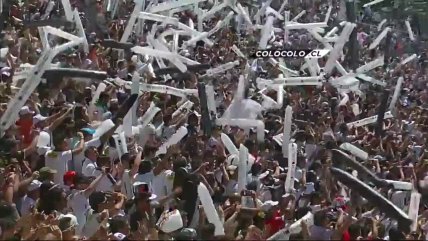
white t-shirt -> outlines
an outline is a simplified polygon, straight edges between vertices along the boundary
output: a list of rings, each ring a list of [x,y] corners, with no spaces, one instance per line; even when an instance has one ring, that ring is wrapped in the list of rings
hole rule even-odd
[[[122,185],[121,192],[127,196],[128,200],[130,200],[134,197],[133,190],[132,183],[133,185],[130,175],[130,170],[125,170],[122,181]]]
[[[76,233],[77,235],[81,235],[84,226],[86,222],[87,216],[90,209],[90,206],[88,198],[84,195],[84,191],[79,190],[75,190],[68,198],[68,205],[77,219],[78,225],[76,228]]]
[[[20,210],[21,216],[24,216],[30,213],[31,209],[35,204],[36,202],[35,200],[31,198],[26,195],[22,198],[22,200]]]
[[[55,170],[58,172],[54,175],[54,183],[64,186],[63,179],[64,174],[68,171],[68,162],[73,159],[72,158],[72,152],[73,151],[70,150],[61,152],[53,151],[48,151],[45,156],[45,166]]]
[[[83,228],[82,235],[83,236],[87,238],[89,238],[93,236],[98,230],[100,227],[101,223],[99,221],[98,223],[98,218],[100,215],[100,213],[93,213],[93,212],[92,208],[88,213],[86,222]]]
[[[101,175],[101,171],[96,169],[98,168],[98,167],[96,163],[88,159],[86,159],[83,164],[82,169],[82,174],[89,177],[96,177],[100,175]],[[103,176],[96,188],[97,191],[110,191],[110,192],[114,191],[113,183],[110,180],[107,176]]]
[[[150,171],[150,172],[143,174],[136,174],[134,178],[135,182],[144,182],[150,185],[148,186],[151,186],[151,183],[154,177],[153,171]]]
[[[157,200],[170,194],[172,190],[174,176],[172,171],[170,170],[165,170],[158,174],[159,175],[153,177],[152,180],[151,185],[153,193],[157,195]]]
[[[82,170],[83,162],[85,158],[84,151],[85,153],[86,148],[91,147],[99,147],[101,144],[101,142],[99,138],[95,138],[91,140],[86,142],[85,142],[83,151],[82,152],[75,155],[73,155],[73,160],[75,171],[78,173],[82,173]],[[79,144],[78,142],[75,147],[76,148]]]

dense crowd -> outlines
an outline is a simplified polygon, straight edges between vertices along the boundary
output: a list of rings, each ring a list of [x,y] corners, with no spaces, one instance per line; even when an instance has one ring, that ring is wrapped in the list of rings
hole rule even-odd
[[[389,48],[390,55],[385,64],[365,73],[382,82],[383,86],[360,80],[356,88],[340,89],[332,83],[341,76],[340,70],[334,69],[320,86],[280,86],[284,90],[259,89],[258,78],[274,79],[285,75],[280,65],[285,65],[299,76],[311,76],[310,71],[304,69],[305,59],[291,58],[277,65],[266,59],[250,60],[251,52],[258,48],[262,30],[250,27],[242,15],[235,14],[229,24],[209,37],[215,43],[211,48],[200,41],[194,47],[182,45],[189,37],[179,36],[178,41],[180,55],[211,67],[238,60],[240,65],[209,78],[199,72],[171,73],[167,76],[154,74],[164,67],[157,59],[103,46],[104,39],[120,40],[134,7],[134,2],[117,0],[116,15],[113,19],[106,0],[96,0],[97,17],[88,16],[88,1],[70,1],[80,13],[89,46],[88,54],[81,48],[73,48],[57,56],[52,63],[62,68],[106,71],[109,81],[52,76],[42,81],[19,112],[19,117],[0,139],[1,168],[0,181],[0,240],[312,240],[424,240],[428,238],[428,152],[425,147],[428,130],[428,85],[425,43],[416,20],[410,21],[416,40],[410,40],[404,20],[389,18],[385,26],[392,28],[389,46],[384,39],[375,49],[368,48],[380,33],[378,26],[385,16],[375,5],[366,8],[356,7],[358,63],[359,67],[384,55],[385,48]],[[60,0],[21,1],[3,1],[1,48],[6,51],[2,56],[0,86],[0,117],[24,82],[14,78],[24,64],[36,64],[44,48],[37,27],[25,27],[24,22],[51,19],[56,21],[65,14]],[[131,95],[131,88],[123,83],[132,81],[137,72],[145,83],[166,85],[180,89],[197,89],[200,82],[214,86],[217,117],[226,114],[235,118],[263,120],[264,126],[264,141],[259,140],[256,128],[240,128],[234,125],[202,127],[204,111],[200,97],[189,95],[184,99],[168,94],[142,91],[136,102],[137,122],[133,123],[132,134],[121,139],[125,126],[121,108]],[[391,180],[410,183],[413,188],[402,190],[391,185],[380,187],[352,169],[344,168],[407,214],[410,208],[412,193],[421,193],[416,221],[411,228],[403,225],[378,203],[369,200],[362,191],[338,180],[335,174],[335,151],[344,143],[349,143],[369,154],[365,160],[348,155],[381,180]],[[305,0],[289,0],[285,7],[292,19],[305,10],[298,23],[320,22],[328,16],[326,33],[346,19],[343,1]],[[326,46],[302,28],[285,33],[273,31],[268,45],[279,49],[322,49]],[[377,134],[376,123],[355,127],[346,124],[378,114],[385,88],[392,94],[400,76],[403,80],[396,105],[391,110],[393,117],[383,120],[383,135]],[[292,107],[291,141],[297,145],[297,156],[291,190],[286,190],[285,185],[290,165],[278,138],[284,131],[286,106]],[[128,41],[134,45],[147,46],[156,22],[146,21],[137,24]],[[225,142],[225,134],[237,149],[245,145],[249,154],[244,188],[240,187],[240,154],[233,153]],[[203,23],[203,31],[211,31],[230,11],[225,8]],[[198,23],[197,14],[189,9],[172,14],[184,24]],[[349,42],[338,60],[349,72],[352,60]],[[242,2],[252,19],[263,3]],[[165,143],[184,128],[186,135],[178,142],[165,148]],[[283,93],[283,104],[275,109],[266,99],[277,100],[278,93]],[[145,113],[157,107],[159,109],[148,124],[143,126]],[[237,95],[243,95],[245,102],[237,108],[229,109]],[[157,37],[169,29],[168,24],[160,24],[153,34]],[[240,75],[246,76],[245,93],[238,93]],[[204,1],[198,5],[203,9],[211,9],[217,1]],[[399,63],[414,53],[418,58],[405,64]],[[283,2],[268,1],[277,12]],[[187,101],[194,103],[188,110],[178,109]],[[273,26],[283,29],[284,22],[276,18]],[[237,55],[232,49],[235,44],[247,57]],[[321,67],[327,63],[328,55],[317,62]],[[48,39],[53,46],[62,41],[53,37]],[[101,133],[104,123],[112,123],[108,130]],[[261,25],[266,21],[267,13],[261,16]],[[96,94],[101,84],[106,85],[101,93]],[[329,6],[333,7],[331,13],[327,15]]]

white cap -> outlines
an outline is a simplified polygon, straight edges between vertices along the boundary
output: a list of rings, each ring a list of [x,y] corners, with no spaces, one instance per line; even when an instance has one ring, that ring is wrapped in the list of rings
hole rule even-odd
[[[183,223],[181,215],[179,211],[178,210],[174,210],[170,212],[167,211],[163,213],[162,214],[157,223],[157,225],[162,232],[166,233],[170,233],[178,230],[182,228],[183,228]]]
[[[119,233],[114,233],[114,235],[113,235],[117,241],[120,241],[125,239],[126,237],[127,236],[122,233],[117,232]]]
[[[315,187],[313,182],[308,182],[307,184],[306,182],[304,194],[306,195],[313,194],[311,193],[315,192]]]
[[[31,109],[27,106],[24,106],[20,109],[19,114],[19,115],[34,114],[34,112],[30,110]]]
[[[135,65],[138,61],[138,56],[137,55],[133,55],[131,58],[131,60]]]
[[[35,125],[42,121],[46,120],[48,118],[46,117],[45,117],[39,114],[37,114],[37,115],[33,117],[33,124],[35,124]]]
[[[42,184],[41,182],[37,180],[33,180],[30,184],[27,189],[30,192],[36,190],[39,188],[40,188],[41,184]]]
[[[277,206],[279,203],[280,202],[276,201],[269,200],[265,202],[261,205],[260,209],[261,207],[261,211],[262,210],[266,212],[268,211],[273,207]]]

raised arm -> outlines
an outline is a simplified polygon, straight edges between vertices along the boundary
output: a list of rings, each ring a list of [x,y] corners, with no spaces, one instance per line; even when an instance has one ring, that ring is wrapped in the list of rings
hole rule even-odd
[[[91,183],[83,192],[85,196],[85,197],[89,198],[90,195],[95,191],[97,186],[103,177],[106,175],[105,168],[100,169],[102,170],[101,174],[94,180]]]
[[[83,133],[79,132],[78,131],[78,136],[80,139],[78,146],[74,149],[72,150],[72,154],[78,154],[82,152],[84,150],[85,144]]]
[[[60,116],[54,120],[53,120],[51,124],[48,128],[50,132],[54,131],[64,120],[68,117],[72,110],[72,108],[70,108],[67,110]]]

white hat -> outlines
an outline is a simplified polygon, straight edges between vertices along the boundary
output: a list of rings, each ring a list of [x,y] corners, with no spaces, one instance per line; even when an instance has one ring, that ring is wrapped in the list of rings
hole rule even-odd
[[[227,171],[230,171],[231,173],[235,172],[235,171],[238,167],[235,165],[230,165],[227,167]]]
[[[112,236],[114,236],[116,240],[121,241],[125,239],[126,237],[127,236],[122,233],[116,232],[118,233],[114,233],[114,235]]]
[[[66,214],[61,214],[59,218],[59,226],[62,232],[63,231],[68,230],[68,229],[73,228],[78,226],[78,222],[76,216],[70,213]]]
[[[315,187],[313,182],[308,182],[307,184],[306,182],[304,194],[306,195],[313,194],[311,193],[315,192]]]
[[[279,203],[280,202],[276,201],[269,200],[265,202],[261,205],[260,209],[261,207],[261,210],[266,212],[270,210],[273,207],[278,205]]]
[[[30,192],[33,191],[39,188],[40,188],[41,184],[42,184],[41,182],[37,180],[33,180],[30,184],[27,189],[29,193]]]
[[[162,232],[166,233],[170,233],[178,230],[182,228],[183,227],[183,223],[181,215],[179,211],[178,210],[174,210],[170,212],[167,211],[163,213],[162,214],[157,223],[157,225]]]
[[[37,114],[37,115],[33,117],[33,123],[34,125],[38,124],[38,123],[43,121],[47,119],[47,117],[45,117],[39,114]]]
[[[34,114],[34,112],[30,110],[31,109],[27,106],[24,106],[20,109],[19,114],[19,115]]]

